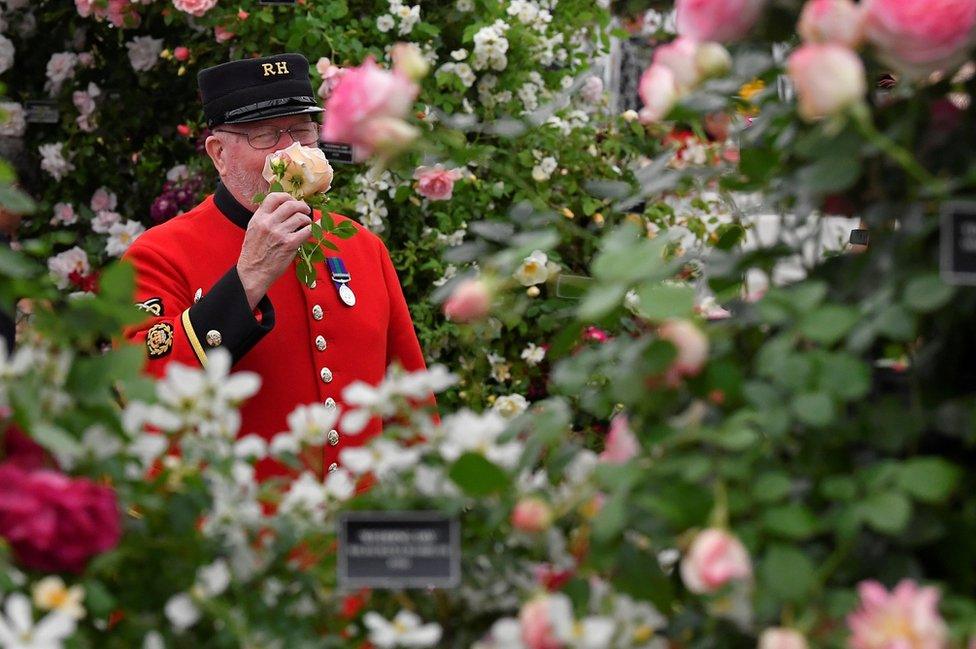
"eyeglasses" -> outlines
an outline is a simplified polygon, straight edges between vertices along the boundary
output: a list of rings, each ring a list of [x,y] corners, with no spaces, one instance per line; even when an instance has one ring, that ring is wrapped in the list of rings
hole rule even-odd
[[[278,144],[282,133],[288,133],[292,139],[306,146],[314,144],[319,140],[319,126],[311,122],[307,122],[282,129],[265,129],[251,133],[234,131],[223,129],[215,129],[216,132],[223,132],[246,137],[249,145],[253,148],[258,150],[271,148]]]

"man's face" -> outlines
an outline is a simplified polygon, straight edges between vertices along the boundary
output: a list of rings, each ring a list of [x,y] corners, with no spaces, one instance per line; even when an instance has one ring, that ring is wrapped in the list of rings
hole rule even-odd
[[[307,146],[314,145],[318,137],[318,125],[314,123],[310,115],[293,115],[240,124],[219,125],[215,128],[213,137],[219,140],[221,147],[218,155],[219,159],[214,161],[222,178],[232,191],[246,197],[268,190],[268,183],[262,177],[266,156],[272,152],[286,148],[296,141],[303,140],[298,136],[283,132],[275,145],[264,149],[256,149],[248,142],[248,138],[257,145],[263,144],[259,141],[261,135],[275,134],[279,129],[298,127],[303,125],[314,127],[308,130],[309,138],[300,142]]]

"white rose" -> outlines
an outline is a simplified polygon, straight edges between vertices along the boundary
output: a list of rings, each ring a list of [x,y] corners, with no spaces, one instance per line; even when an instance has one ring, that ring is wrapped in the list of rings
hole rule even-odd
[[[51,143],[38,146],[38,150],[42,157],[40,165],[42,170],[46,171],[57,180],[60,180],[70,172],[74,170],[74,165],[64,157],[63,150],[64,143]]]
[[[519,268],[514,274],[515,279],[520,282],[523,286],[531,286],[543,283],[549,278],[548,258],[546,254],[538,250],[534,250],[531,255],[525,258]]]
[[[121,221],[121,214],[110,210],[104,210],[97,213],[92,220],[92,229],[95,233],[102,234],[108,233],[112,226],[113,226]]]
[[[285,191],[296,197],[304,197],[329,190],[333,177],[333,170],[323,152],[316,147],[305,147],[296,141],[285,149],[277,151],[267,156],[262,176],[270,183],[276,179],[271,165],[284,164],[285,168],[282,184]]]
[[[109,237],[106,242],[106,254],[110,256],[121,256],[128,248],[145,230],[140,222],[129,220],[124,223],[117,223],[109,229]]]
[[[526,398],[519,394],[499,396],[493,405],[493,410],[506,419],[512,419],[526,410],[529,404]]]
[[[156,64],[163,47],[163,40],[153,38],[149,36],[138,36],[129,41],[126,45],[131,66],[136,72],[143,72],[152,69]]]

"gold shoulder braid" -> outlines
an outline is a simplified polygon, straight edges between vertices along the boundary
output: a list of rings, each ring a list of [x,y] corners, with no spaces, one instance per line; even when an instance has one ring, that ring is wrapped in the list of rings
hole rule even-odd
[[[172,325],[164,322],[155,324],[148,330],[146,338],[146,345],[149,358],[158,358],[166,355],[171,351],[173,344],[174,331]]]

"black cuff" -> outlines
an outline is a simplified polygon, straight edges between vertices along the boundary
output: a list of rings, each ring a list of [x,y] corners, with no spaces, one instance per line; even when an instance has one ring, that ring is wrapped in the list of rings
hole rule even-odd
[[[263,318],[258,322],[248,304],[247,298],[235,265],[197,302],[183,314],[183,324],[194,350],[202,364],[206,364],[206,351],[221,346],[231,352],[234,364],[238,361],[272,330],[275,320],[273,305],[266,295],[256,304]]]

